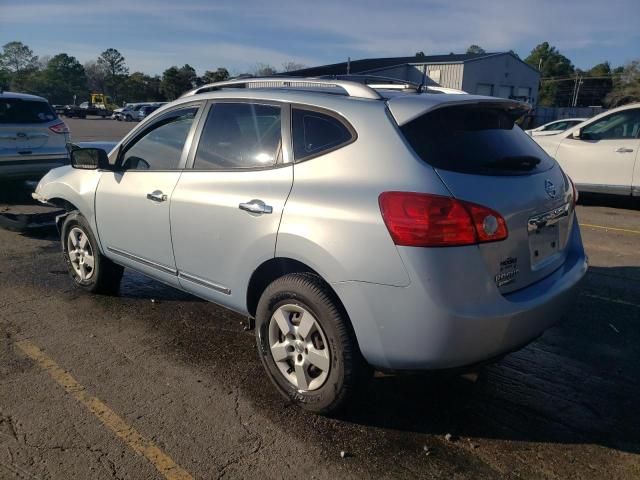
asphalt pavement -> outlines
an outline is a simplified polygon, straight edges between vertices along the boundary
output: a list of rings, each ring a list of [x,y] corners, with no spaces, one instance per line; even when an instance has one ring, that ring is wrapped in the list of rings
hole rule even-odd
[[[525,348],[478,372],[478,378],[376,375],[357,406],[337,418],[316,417],[291,406],[278,396],[261,369],[252,332],[244,330],[238,315],[127,270],[119,296],[89,295],[75,288],[66,271],[55,230],[45,229],[24,233],[0,231],[0,478],[19,479],[339,478],[593,478],[622,479],[640,478],[640,383],[640,211],[636,205],[607,198],[585,197],[577,210],[591,267],[567,319]],[[106,134],[131,125],[107,120],[69,120],[73,134],[107,141]],[[28,191],[19,188],[1,191],[0,208],[29,203]]]

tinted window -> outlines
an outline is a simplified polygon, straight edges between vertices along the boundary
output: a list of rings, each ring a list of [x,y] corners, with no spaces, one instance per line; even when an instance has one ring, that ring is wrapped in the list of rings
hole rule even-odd
[[[243,103],[217,103],[210,110],[200,140],[193,168],[207,170],[249,168],[272,166],[276,163],[281,137],[281,111],[280,107],[266,105]]]
[[[584,127],[581,133],[581,138],[591,140],[628,139],[638,138],[640,133],[640,110],[631,109],[623,111],[607,116]]]
[[[53,120],[58,117],[47,102],[39,101],[33,101],[18,99],[0,99],[0,124],[18,124],[45,123]]]
[[[567,122],[557,122],[549,125],[542,130],[547,131],[555,131],[560,130],[562,131],[568,128],[569,123]]]
[[[424,161],[437,168],[459,172],[492,175],[514,175],[546,170],[553,166],[553,160],[525,133],[514,122],[523,112],[508,112],[504,108],[472,105],[442,108],[426,114],[402,126],[401,130],[414,150]]]
[[[163,118],[151,126],[133,145],[129,146],[124,154],[122,164],[124,169],[153,170],[172,170],[178,168],[183,148],[198,108],[190,108],[174,112]]]
[[[329,115],[313,111],[298,109],[293,109],[292,122],[294,155],[296,160],[300,160],[305,158],[335,148],[352,140],[353,136],[348,128],[340,121],[336,118]]]

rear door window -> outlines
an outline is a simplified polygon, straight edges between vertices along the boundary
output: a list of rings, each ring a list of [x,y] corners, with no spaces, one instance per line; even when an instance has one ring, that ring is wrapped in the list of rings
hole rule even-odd
[[[207,170],[224,170],[271,167],[276,163],[281,143],[281,108],[277,106],[261,104],[243,103],[230,103],[220,102],[212,106],[203,129],[195,158],[194,169]]]
[[[547,170],[554,165],[554,160],[548,156],[544,150],[515,123],[518,113],[509,112],[502,106],[471,105],[441,108],[423,115],[401,127],[402,132],[419,157],[424,161],[436,168],[458,172],[486,175],[523,175]]]
[[[341,147],[351,142],[355,137],[351,130],[341,121],[337,118],[331,115],[310,110],[294,108],[292,114],[292,125],[294,158],[298,161],[331,151]]]
[[[47,102],[18,99],[0,99],[0,124],[30,124],[47,123],[58,118],[55,112]]]

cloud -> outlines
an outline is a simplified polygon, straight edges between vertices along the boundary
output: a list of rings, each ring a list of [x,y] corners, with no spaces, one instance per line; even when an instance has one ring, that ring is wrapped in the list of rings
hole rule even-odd
[[[393,2],[378,0],[324,1],[284,0],[269,2],[255,0],[210,2],[205,0],[179,2],[162,0],[91,2],[77,0],[41,1],[34,3],[23,3],[0,7],[0,41],[19,39],[32,46],[39,54],[60,52],[65,45],[75,44],[78,50],[68,52],[82,59],[95,58],[104,48],[115,47],[124,53],[132,70],[143,70],[158,73],[172,64],[188,63],[200,69],[223,65],[244,72],[257,61],[277,66],[288,60],[309,64],[343,61],[348,56],[354,58],[409,55],[419,51],[432,54],[464,51],[473,42],[489,51],[514,50],[525,56],[538,42],[547,41],[562,51],[594,63],[608,54],[614,62],[626,56],[636,55],[640,36],[637,25],[640,9],[639,0],[584,0],[578,3],[553,0],[497,0],[480,2],[476,0],[397,0]]]

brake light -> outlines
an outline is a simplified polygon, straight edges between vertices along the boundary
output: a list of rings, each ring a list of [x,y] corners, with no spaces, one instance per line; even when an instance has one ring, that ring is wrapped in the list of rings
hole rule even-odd
[[[55,124],[49,127],[49,128],[53,133],[60,134],[70,133],[70,131],[67,125],[62,121],[60,122]]]
[[[379,197],[379,203],[383,219],[395,244],[405,246],[435,247],[469,245],[485,242],[499,241],[507,238],[508,232],[504,218],[496,212],[486,207],[444,196],[410,192],[384,192]]]

